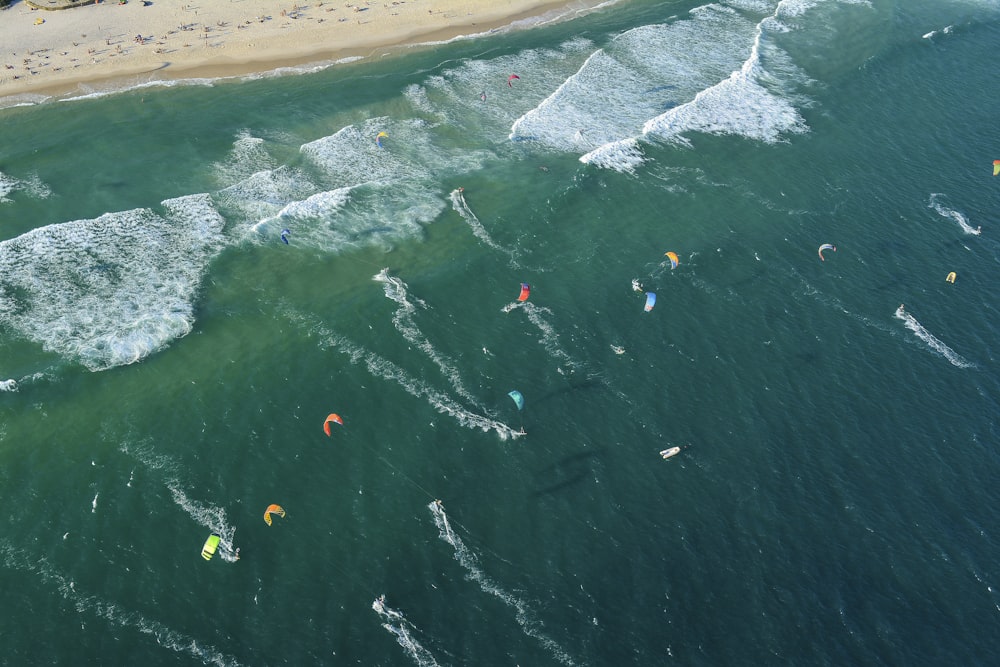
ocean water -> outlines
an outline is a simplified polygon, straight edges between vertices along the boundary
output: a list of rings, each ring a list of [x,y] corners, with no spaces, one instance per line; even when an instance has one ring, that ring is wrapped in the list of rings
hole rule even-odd
[[[105,91],[0,110],[0,480],[8,515],[0,539],[4,665],[990,665],[1000,651],[998,372],[1000,250],[996,52],[1000,39],[1000,3],[993,0],[627,1],[556,21],[297,74]],[[206,563],[199,550],[211,532],[223,538],[219,553]],[[274,502],[287,510],[268,527],[261,515]],[[344,418],[326,437],[322,421],[333,411]]]

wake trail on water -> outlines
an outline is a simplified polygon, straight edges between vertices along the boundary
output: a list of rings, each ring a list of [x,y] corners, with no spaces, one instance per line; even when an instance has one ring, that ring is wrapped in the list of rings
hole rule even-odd
[[[934,210],[941,216],[956,222],[965,234],[974,235],[981,235],[981,227],[973,228],[969,223],[968,218],[958,211],[945,206],[942,202],[944,195],[940,193],[932,193],[929,200],[928,207]]]
[[[932,351],[945,358],[956,367],[963,368],[973,368],[975,365],[965,360],[944,343],[938,339],[929,332],[911,315],[904,311],[902,304],[895,312],[895,317],[903,322],[907,329],[911,331],[931,349]]]
[[[119,627],[135,630],[143,634],[152,636],[158,645],[175,652],[188,655],[207,665],[215,665],[219,667],[240,667],[237,659],[221,652],[212,646],[203,644],[193,637],[172,629],[157,621],[148,618],[138,612],[129,611],[110,601],[78,591],[74,581],[61,573],[43,557],[34,556],[5,542],[0,542],[0,557],[5,568],[34,574],[44,583],[55,587],[61,597],[72,603],[78,614],[89,613]]]
[[[162,482],[170,492],[174,502],[199,524],[220,536],[220,548],[216,554],[225,561],[232,563],[238,560],[234,544],[236,527],[230,523],[223,508],[191,499],[184,491],[184,485],[177,479],[175,473],[181,466],[171,458],[156,454],[146,445],[130,445],[126,443],[119,448],[122,453],[132,457],[148,469],[165,472],[166,479]]]
[[[386,297],[400,305],[393,317],[393,323],[397,331],[410,343],[425,354],[438,368],[451,385],[457,394],[480,410],[487,411],[464,385],[461,380],[461,375],[451,360],[438,352],[415,323],[414,316],[418,307],[427,308],[427,304],[417,297],[411,300],[407,284],[399,278],[389,275],[388,268],[384,269],[373,277],[374,281],[382,283]]]
[[[328,329],[320,322],[309,316],[292,314],[287,314],[290,320],[306,321],[321,339],[320,349],[334,349],[347,356],[352,364],[364,366],[372,376],[394,383],[412,396],[427,400],[428,404],[438,412],[454,418],[461,426],[486,432],[493,431],[503,440],[517,438],[523,435],[506,424],[488,415],[479,414],[468,409],[446,393],[438,390],[410,375],[396,364]]]
[[[554,327],[544,316],[553,314],[550,309],[526,302],[513,302],[503,307],[500,311],[507,313],[516,310],[523,311],[530,323],[534,325],[539,331],[541,336],[538,340],[539,344],[549,353],[551,357],[563,363],[568,372],[573,373],[581,366],[559,345],[559,336]],[[558,372],[566,374],[561,367]]]
[[[456,561],[466,570],[468,579],[477,583],[483,592],[493,595],[515,611],[515,618],[525,634],[535,639],[561,663],[567,665],[575,664],[570,656],[556,642],[540,631],[541,623],[536,618],[525,602],[501,588],[488,578],[479,565],[479,560],[475,553],[469,549],[451,527],[442,504],[438,501],[433,501],[428,506],[441,539],[453,547]]]
[[[517,254],[514,249],[506,248],[494,241],[485,228],[471,209],[468,204],[464,196],[462,189],[456,189],[450,193],[450,198],[454,209],[466,222],[472,231],[474,236],[491,248],[499,251],[507,255],[511,261],[511,265],[517,267],[516,258]]]
[[[419,643],[413,634],[420,631],[404,617],[402,613],[389,607],[385,603],[384,594],[372,602],[372,608],[384,622],[383,627],[396,637],[397,642],[414,662],[421,667],[439,667],[439,664],[431,653]]]

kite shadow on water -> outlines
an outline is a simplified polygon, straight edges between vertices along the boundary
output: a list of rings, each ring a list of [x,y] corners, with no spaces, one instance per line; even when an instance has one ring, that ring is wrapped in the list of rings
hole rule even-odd
[[[579,391],[596,389],[606,387],[606,383],[598,377],[592,376],[573,382],[571,382],[564,386],[552,389],[546,393],[533,397],[532,403],[536,405],[561,395]]]
[[[605,448],[597,448],[570,455],[545,467],[534,474],[535,479],[539,481],[543,480],[550,483],[532,492],[531,497],[536,498],[541,496],[550,495],[581,482],[592,472],[591,460],[605,452]]]

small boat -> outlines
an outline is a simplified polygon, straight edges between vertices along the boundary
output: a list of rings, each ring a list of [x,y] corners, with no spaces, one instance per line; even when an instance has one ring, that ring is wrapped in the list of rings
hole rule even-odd
[[[680,447],[675,446],[661,451],[660,450],[660,454],[663,459],[668,459],[674,456],[680,452]]]
[[[221,539],[219,535],[215,534],[211,534],[206,541],[203,547],[201,554],[206,561],[211,560],[213,556],[214,556]]]

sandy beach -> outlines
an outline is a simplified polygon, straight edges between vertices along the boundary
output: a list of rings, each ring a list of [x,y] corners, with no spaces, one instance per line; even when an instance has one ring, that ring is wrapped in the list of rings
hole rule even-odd
[[[292,2],[269,0],[143,0],[103,0],[95,4],[55,11],[33,8],[21,0],[15,0],[0,16],[0,98],[64,95],[93,90],[128,86],[155,80],[233,76],[269,71],[282,67],[376,55],[397,46],[450,39],[463,34],[479,34],[533,17],[558,17],[599,4],[595,2],[547,2],[543,0],[356,0]],[[46,5],[45,0],[35,0],[36,5]]]

